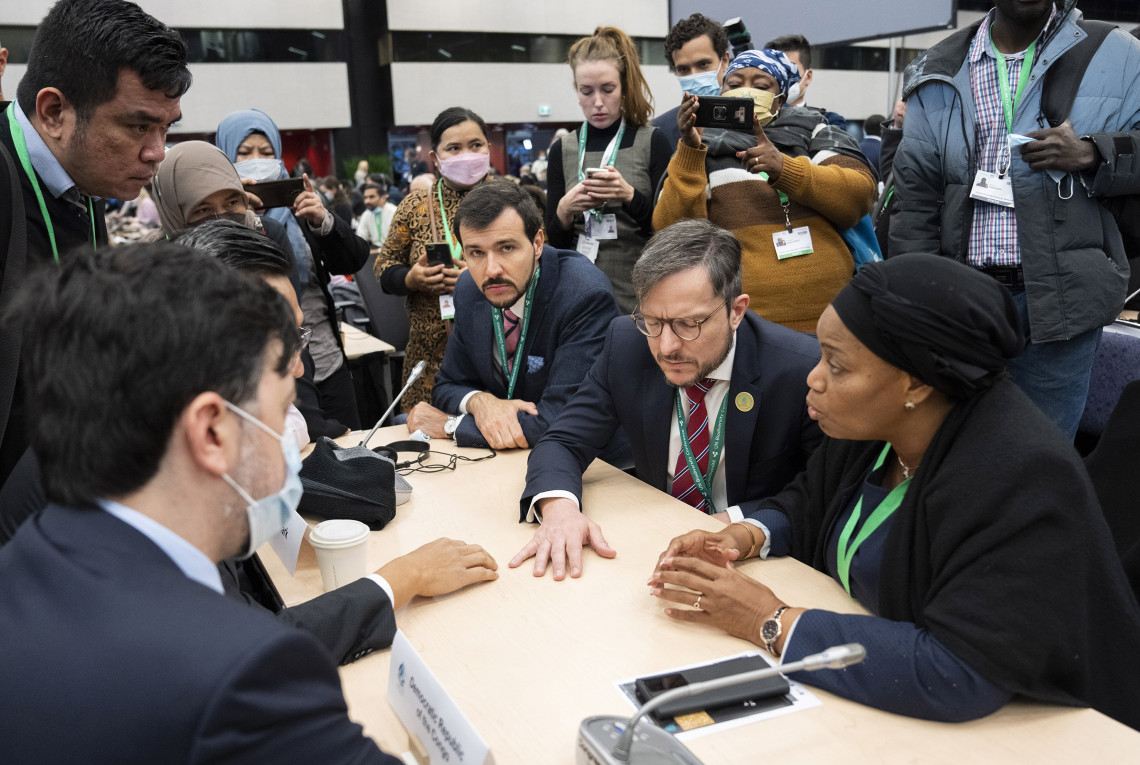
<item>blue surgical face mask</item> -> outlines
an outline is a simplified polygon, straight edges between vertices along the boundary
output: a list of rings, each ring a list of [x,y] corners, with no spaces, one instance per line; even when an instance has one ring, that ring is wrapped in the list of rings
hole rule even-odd
[[[290,435],[282,436],[255,417],[227,401],[225,405],[236,414],[260,428],[280,443],[286,466],[286,474],[283,487],[277,492],[256,501],[226,473],[222,477],[247,503],[246,511],[249,525],[249,540],[247,548],[240,557],[248,558],[263,544],[284,528],[299,504],[303,491],[299,476],[301,460],[296,440]]]
[[[234,165],[240,177],[260,182],[280,179],[284,172],[284,165],[280,160],[263,158],[241,161]]]
[[[721,88],[719,81],[720,66],[715,70],[678,77],[682,91],[694,96],[719,96]]]

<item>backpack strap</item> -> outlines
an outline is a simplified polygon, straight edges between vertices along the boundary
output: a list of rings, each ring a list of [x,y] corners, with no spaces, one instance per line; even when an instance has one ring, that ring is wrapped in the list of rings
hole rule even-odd
[[[1100,46],[1116,25],[1100,21],[1081,20],[1078,24],[1087,34],[1086,38],[1076,44],[1056,61],[1045,74],[1041,106],[1041,111],[1048,121],[1051,127],[1058,127],[1067,119],[1088,66]]]

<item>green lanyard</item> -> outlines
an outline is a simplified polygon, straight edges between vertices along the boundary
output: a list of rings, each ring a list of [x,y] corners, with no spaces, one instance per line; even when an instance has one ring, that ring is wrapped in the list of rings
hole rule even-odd
[[[504,374],[508,381],[507,399],[512,399],[520,367],[520,357],[523,351],[532,307],[532,302],[540,272],[540,267],[536,267],[531,283],[527,290],[520,330],[519,340],[514,353],[513,368],[509,369],[506,346],[503,310],[496,308],[492,308],[494,321],[492,323],[494,328],[496,341]]]
[[[779,198],[780,204],[785,214],[787,232],[792,234],[793,230],[790,218],[790,199],[782,190],[776,189]],[[762,172],[758,174],[761,180],[766,182],[770,179],[766,172]]]
[[[452,255],[453,260],[461,260],[462,252],[462,245],[454,239],[450,231],[442,196],[442,188],[443,180],[437,181],[437,196],[446,240]]]
[[[722,401],[710,439],[710,451],[707,476],[701,474],[698,462],[692,450],[687,434],[687,424],[681,400],[682,390],[678,389],[675,398],[676,415],[682,448],[690,474],[693,478],[695,485],[715,514],[716,510],[712,497],[711,488],[714,476],[718,469],[724,444],[724,430],[729,396],[726,394]]]
[[[1027,49],[1020,72],[1016,93],[1011,96],[1007,59],[993,44],[992,33],[990,41],[997,61],[997,72],[999,88],[1008,133],[1013,133],[1013,125],[1015,113],[1029,79],[1035,53],[1036,40]]]
[[[623,117],[617,132],[604,152],[601,161],[601,167],[613,167],[616,163],[617,155],[625,130],[625,123]],[[588,122],[584,120],[579,130],[578,152],[579,156],[578,169],[578,182],[580,183],[586,178],[584,170],[585,166],[585,149],[587,137]],[[601,210],[596,208],[589,211],[600,223],[601,217]]]
[[[32,186],[38,201],[42,217],[46,227],[54,260],[58,265],[59,261],[58,249],[55,238],[53,225],[38,181],[30,160],[23,131],[15,116],[15,105],[8,109],[10,129],[16,151],[22,166]],[[88,197],[89,214],[92,228],[92,241],[93,249],[97,248],[97,242],[94,210],[92,200]]]
[[[856,552],[865,540],[879,528],[899,507],[911,480],[906,478],[888,494],[870,515],[854,540],[849,541],[860,518],[863,496],[860,497],[838,540],[837,563],[840,582],[850,595],[849,573],[851,562]],[[888,441],[871,471],[879,470],[892,447]]]

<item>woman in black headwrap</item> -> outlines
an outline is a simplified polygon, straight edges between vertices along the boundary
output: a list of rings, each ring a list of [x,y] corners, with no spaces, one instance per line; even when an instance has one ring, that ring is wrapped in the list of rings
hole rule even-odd
[[[1006,376],[1005,363],[1022,349],[1015,310],[1007,291],[985,276],[947,258],[912,254],[863,268],[826,310],[818,323],[822,360],[809,376],[808,410],[827,436],[802,475],[758,512],[718,533],[693,531],[671,541],[651,579],[655,596],[694,608],[667,608],[667,616],[723,628],[791,662],[835,644],[858,642],[867,646],[867,661],[842,672],[801,673],[800,680],[878,708],[927,719],[961,721],[989,714],[1018,694],[1060,704],[1089,705],[1136,728],[1140,724],[1134,679],[1140,676],[1140,608],[1127,585],[1089,480],[1072,447]],[[789,606],[767,587],[732,567],[731,561],[789,554],[838,580],[873,616],[849,615]]]

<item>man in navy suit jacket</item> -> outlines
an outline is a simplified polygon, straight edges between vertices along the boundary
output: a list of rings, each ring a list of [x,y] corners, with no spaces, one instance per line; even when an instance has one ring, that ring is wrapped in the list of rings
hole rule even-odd
[[[681,480],[692,486],[684,501],[737,522],[761,499],[777,493],[801,471],[822,437],[816,424],[808,417],[805,404],[807,373],[820,361],[819,345],[813,338],[766,321],[748,311],[749,296],[741,293],[741,246],[730,233],[704,220],[689,220],[660,231],[648,243],[632,274],[640,308],[635,321],[623,316],[611,322],[603,352],[572,399],[532,451],[519,521],[541,520],[534,537],[509,563],[512,568],[535,556],[534,574],[542,577],[549,562],[557,579],[581,574],[581,548],[588,543],[601,557],[615,556],[596,525],[581,512],[581,475],[620,425],[628,436],[638,478],[667,493]],[[700,489],[682,447],[694,405],[687,392],[700,381],[708,390],[703,396],[707,416],[704,438],[708,453],[703,470]],[[714,464],[718,431],[722,448]],[[725,413],[722,427],[716,423],[723,404]]]
[[[50,506],[24,523],[0,554],[0,677],[0,760],[7,762],[217,763],[235,762],[396,764],[349,720],[333,659],[313,636],[224,596],[218,561],[251,552],[276,531],[299,497],[297,445],[284,433],[286,410],[296,394],[291,369],[301,346],[295,313],[272,286],[237,274],[212,258],[162,242],[74,255],[56,269],[39,269],[13,302],[28,343],[25,369],[32,415],[32,439]]]
[[[409,415],[407,427],[437,438],[453,436],[458,445],[497,448],[526,448],[538,441],[588,372],[602,348],[605,329],[619,312],[608,279],[581,254],[543,246],[542,217],[531,196],[515,184],[503,181],[480,185],[465,197],[454,218],[468,270],[457,282],[455,293],[456,319],[433,390],[434,406],[420,402]],[[612,457],[623,444],[619,437],[606,455]],[[505,348],[511,367],[505,370],[501,350]],[[497,327],[503,327],[503,347],[498,346]],[[509,340],[513,334],[517,340],[512,353]]]

